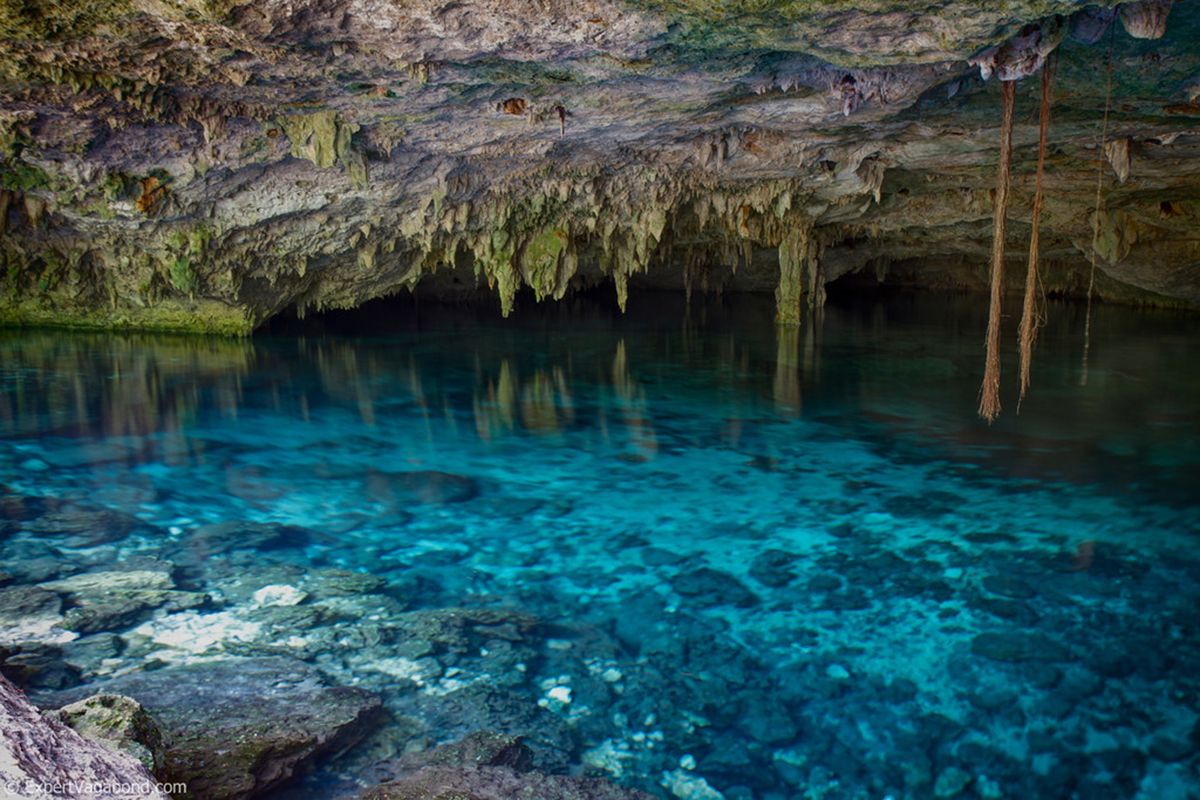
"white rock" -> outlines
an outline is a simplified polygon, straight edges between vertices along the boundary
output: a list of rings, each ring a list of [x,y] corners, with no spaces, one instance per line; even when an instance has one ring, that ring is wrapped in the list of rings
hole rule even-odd
[[[203,613],[189,611],[170,615],[145,623],[134,630],[134,634],[143,636],[160,645],[193,654],[200,654],[212,650],[221,650],[226,642],[251,642],[258,638],[262,627],[257,623],[242,619],[232,612]]]
[[[839,664],[830,664],[826,670],[826,676],[834,680],[847,680],[852,676],[846,668]]]
[[[703,777],[680,770],[676,770],[669,773],[664,772],[661,784],[670,790],[674,796],[683,800],[724,800],[724,795],[713,787]]]
[[[565,705],[571,703],[572,699],[572,691],[570,687],[561,686],[556,686],[549,690],[548,695],[549,698]]]
[[[614,683],[622,679],[623,675],[621,671],[615,668],[609,668],[604,670],[601,676],[604,681],[608,683]]]
[[[307,593],[293,586],[284,584],[275,584],[262,587],[252,595],[252,600],[255,605],[260,607],[275,606],[289,607],[298,605],[308,597]]]

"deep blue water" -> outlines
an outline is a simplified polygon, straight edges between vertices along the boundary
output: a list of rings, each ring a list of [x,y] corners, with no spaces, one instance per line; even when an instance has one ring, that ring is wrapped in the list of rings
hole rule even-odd
[[[776,331],[768,302],[747,298],[694,304],[648,294],[632,297],[628,317],[583,300],[502,321],[485,312],[404,304],[275,325],[247,341],[15,331],[0,332],[0,482],[14,495],[56,498],[137,518],[102,536],[60,538],[47,526],[0,532],[0,582],[31,585],[128,561],[168,562],[178,588],[210,594],[205,607],[149,610],[103,631],[122,638],[118,651],[30,681],[92,683],[115,671],[221,657],[286,653],[318,665],[333,682],[379,690],[392,711],[418,719],[433,741],[485,726],[528,735],[545,769],[600,773],[670,798],[908,797],[1187,798],[1200,796],[1200,369],[1200,320],[1193,316],[1098,306],[1085,366],[1082,307],[1053,303],[1035,355],[1032,392],[1016,414],[1014,334],[1006,330],[1004,415],[992,428],[975,419],[985,321],[982,298],[898,296],[833,304],[798,331]],[[453,607],[515,610],[539,618],[537,625],[500,621],[461,647],[414,648],[393,623]],[[321,586],[345,569],[384,578],[387,586],[336,600],[342,612],[264,620],[262,587],[295,589],[301,608],[332,609]],[[297,796],[333,795],[370,776],[372,755],[403,746],[382,736],[369,750],[322,769]],[[212,524],[285,524],[281,534],[212,535]]]

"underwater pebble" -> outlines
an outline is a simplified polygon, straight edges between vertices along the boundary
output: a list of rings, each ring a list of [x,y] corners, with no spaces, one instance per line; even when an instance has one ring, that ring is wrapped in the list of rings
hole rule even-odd
[[[851,674],[846,668],[839,664],[830,664],[826,670],[826,676],[834,680],[846,680],[850,678]]]
[[[934,796],[940,800],[959,796],[971,782],[972,778],[970,774],[956,767],[948,767],[939,774],[934,789]]]
[[[571,703],[572,699],[572,691],[570,687],[562,686],[557,686],[549,690],[548,695],[549,698],[565,705]]]
[[[680,758],[679,765],[682,768],[690,771],[695,769],[697,765],[695,758],[690,754],[686,754]]]
[[[681,800],[725,800],[724,796],[701,777],[678,769],[670,773],[664,772],[661,784],[666,788],[670,790],[673,795]]]
[[[1002,800],[1003,794],[997,782],[985,776],[980,776],[976,783],[976,789],[982,800]]]

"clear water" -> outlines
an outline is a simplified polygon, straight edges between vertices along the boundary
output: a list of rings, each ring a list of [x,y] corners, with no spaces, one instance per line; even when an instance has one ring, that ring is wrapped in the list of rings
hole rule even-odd
[[[1200,329],[1196,317],[1098,307],[1087,365],[1082,362],[1082,308],[1053,304],[1035,356],[1032,394],[1015,414],[1015,360],[1005,363],[1005,415],[990,429],[975,418],[984,322],[979,298],[905,297],[835,303],[799,332],[777,333],[768,303],[752,299],[694,304],[641,294],[625,317],[582,301],[504,321],[479,312],[408,306],[278,325],[246,342],[12,331],[0,333],[0,481],[12,491],[116,509],[152,526],[101,541],[39,544],[31,535],[0,538],[1,569],[16,584],[150,556],[172,561],[181,586],[213,595],[202,610],[154,611],[116,631],[131,644],[79,676],[87,683],[117,669],[280,651],[317,663],[334,681],[379,690],[392,710],[422,719],[432,739],[451,738],[481,723],[529,735],[546,768],[605,774],[664,797],[725,798],[990,797],[1186,798],[1200,796],[1200,554],[1200,372],[1195,368]],[[402,641],[348,638],[347,632],[425,610],[458,607],[520,609],[543,623],[448,654],[415,652]],[[238,627],[262,586],[315,586],[337,567],[386,578],[385,591],[364,596],[359,615],[310,618],[294,630]],[[286,523],[309,531],[281,547],[188,549],[201,525],[230,521]],[[313,776],[296,797],[334,796],[368,774],[369,755],[353,755]],[[159,636],[156,632],[208,622],[209,639]]]

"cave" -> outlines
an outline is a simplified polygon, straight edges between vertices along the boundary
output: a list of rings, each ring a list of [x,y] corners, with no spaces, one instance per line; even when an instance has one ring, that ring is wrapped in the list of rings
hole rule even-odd
[[[0,799],[393,800],[1002,800],[1187,800],[1200,796],[1200,493],[1200,0],[536,0],[0,0]]]

